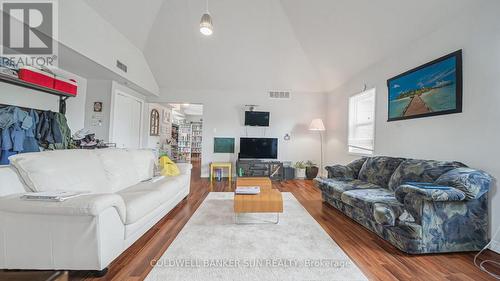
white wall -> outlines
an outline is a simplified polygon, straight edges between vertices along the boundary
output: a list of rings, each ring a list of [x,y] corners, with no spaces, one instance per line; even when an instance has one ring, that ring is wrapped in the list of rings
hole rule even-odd
[[[144,115],[145,141],[143,146],[146,148],[155,149],[159,148],[166,143],[167,139],[170,139],[171,135],[171,122],[163,122],[165,121],[163,117],[164,111],[169,111],[170,113],[171,109],[156,103],[147,103],[147,109]],[[160,136],[150,136],[150,114],[153,109],[155,109],[159,112],[160,116]],[[165,133],[162,128],[166,127]]]
[[[203,117],[202,115],[190,115],[186,114],[185,117],[186,119],[185,120],[189,122],[198,122],[202,121]]]
[[[96,138],[103,140],[107,142],[110,140],[110,131],[112,107],[112,93],[118,90],[138,98],[144,101],[145,99],[144,95],[140,94],[124,85],[120,84],[115,81],[107,80],[103,80],[89,79],[88,82],[87,99],[85,105],[85,128],[96,134]],[[95,113],[93,110],[94,102],[103,102],[102,113]],[[100,125],[96,121],[97,117],[101,117],[102,122]],[[143,109],[143,111],[147,111],[147,109]]]
[[[313,160],[319,163],[320,157],[319,134],[308,131],[309,124],[313,118],[324,118],[326,109],[326,95],[319,93],[292,93],[292,100],[270,100],[266,91],[256,92],[222,92],[178,91],[172,92],[163,90],[161,94],[163,102],[184,103],[196,103],[203,104],[203,130],[202,161],[202,177],[208,177],[208,166],[210,162],[219,161],[230,161],[234,163],[237,159],[239,137],[249,136],[254,137],[273,137],[278,138],[278,159],[285,161]],[[244,112],[246,104],[254,104],[261,105],[255,110],[270,111],[270,128],[245,128],[244,123]],[[235,154],[213,154],[213,141],[214,137],[235,137]],[[291,134],[291,141],[282,140],[286,133]]]
[[[38,109],[43,110],[59,111],[59,97],[45,93],[5,83],[0,83],[0,103],[5,104]],[[78,91],[76,97],[72,97],[67,100],[67,105],[66,116],[68,121],[68,125],[73,133],[78,130],[84,127],[84,123],[85,113],[84,108],[86,97],[87,80],[81,77],[59,69],[59,73],[64,74],[68,77],[76,80],[78,84]]]
[[[68,125],[73,133],[83,128],[84,128],[84,123],[85,113],[84,108],[87,96],[87,79],[66,71],[59,69],[56,73],[75,80],[78,84],[77,96],[67,99],[66,104],[66,117],[68,121]]]
[[[497,159],[500,154],[500,132],[498,122],[500,115],[498,108],[500,101],[500,85],[498,81],[500,74],[500,22],[498,18],[500,2],[491,2],[469,10],[468,17],[458,18],[435,32],[415,42],[409,42],[408,47],[394,53],[389,57],[364,71],[328,95],[328,145],[327,163],[346,163],[358,157],[347,154],[347,111],[348,97],[362,90],[364,85],[377,88],[375,154],[380,155],[399,156],[426,159],[449,160],[458,160],[472,167],[485,170],[500,179],[500,166]],[[463,48],[463,113],[394,122],[387,122],[387,91],[386,80],[405,71],[457,50]],[[500,226],[500,194],[495,186],[490,194],[491,202],[491,226],[494,231]]]
[[[58,1],[59,5],[59,41],[65,45],[84,55],[92,60],[138,85],[153,95],[158,95],[159,89],[155,79],[142,52],[95,11],[82,0],[73,0],[71,1]],[[124,73],[116,67],[116,60],[119,60],[128,66],[128,72]],[[129,19],[132,20],[141,20],[139,19]]]
[[[88,79],[87,98],[85,106],[85,129],[89,130],[95,134],[97,139],[109,141],[109,128],[110,120],[111,98],[111,93],[112,81],[108,80],[100,80]],[[102,112],[93,112],[94,102],[102,102]]]

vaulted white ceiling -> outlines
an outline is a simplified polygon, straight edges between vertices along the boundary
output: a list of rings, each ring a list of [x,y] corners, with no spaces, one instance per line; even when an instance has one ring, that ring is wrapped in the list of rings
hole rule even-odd
[[[106,19],[143,51],[160,87],[169,90],[219,90],[242,91],[283,90],[315,92],[332,90],[359,72],[387,56],[392,52],[408,45],[464,13],[472,5],[480,5],[483,0],[287,0],[211,0],[209,8],[213,18],[215,31],[212,37],[203,37],[198,30],[199,20],[205,8],[205,0],[151,0],[145,1],[123,0],[85,0]]]
[[[85,0],[85,2],[95,9],[98,13],[110,23],[140,49],[143,50],[147,42],[150,31],[164,1],[165,0],[147,0],[143,1],[137,0]]]

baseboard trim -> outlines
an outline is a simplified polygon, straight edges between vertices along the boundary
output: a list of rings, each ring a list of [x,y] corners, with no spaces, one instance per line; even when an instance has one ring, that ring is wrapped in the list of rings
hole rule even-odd
[[[500,254],[500,242],[498,241],[492,241],[489,247],[489,249],[499,254]]]

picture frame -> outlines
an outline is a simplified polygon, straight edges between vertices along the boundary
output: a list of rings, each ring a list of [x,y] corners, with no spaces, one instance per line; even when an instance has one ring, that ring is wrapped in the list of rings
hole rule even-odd
[[[462,69],[462,49],[449,54],[410,70],[387,80],[388,94],[388,122],[402,120],[458,113],[462,113],[463,76]]]
[[[101,102],[94,102],[93,109],[94,112],[102,112],[103,107],[103,103]]]

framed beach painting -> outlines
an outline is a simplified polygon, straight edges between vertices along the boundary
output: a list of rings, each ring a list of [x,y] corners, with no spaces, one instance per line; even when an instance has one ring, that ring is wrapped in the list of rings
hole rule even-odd
[[[387,81],[388,89],[388,121],[392,121],[463,112],[462,111],[462,51],[460,50],[423,65],[392,78]]]

